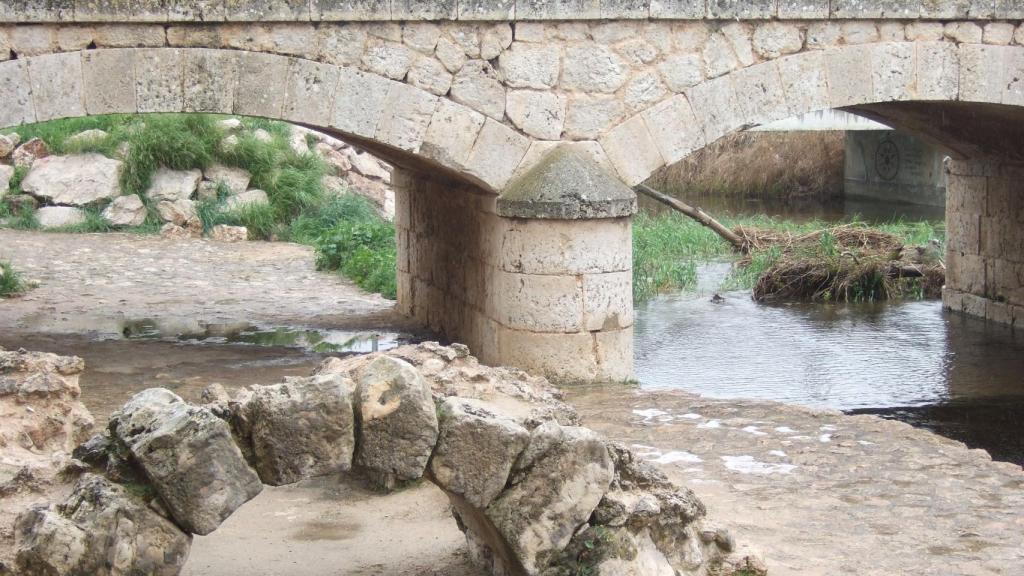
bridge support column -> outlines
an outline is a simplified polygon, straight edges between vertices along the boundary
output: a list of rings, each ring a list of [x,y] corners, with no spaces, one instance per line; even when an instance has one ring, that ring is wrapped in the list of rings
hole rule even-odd
[[[991,160],[950,161],[947,203],[947,274],[943,297],[944,306],[951,310],[1024,329],[1024,164]]]
[[[628,380],[633,374],[632,244],[631,218],[637,207],[633,191],[601,169],[593,160],[562,146],[508,186],[500,198],[465,184],[401,170],[394,174],[398,244],[398,309],[454,341],[463,342],[486,364],[515,366],[563,382]]]

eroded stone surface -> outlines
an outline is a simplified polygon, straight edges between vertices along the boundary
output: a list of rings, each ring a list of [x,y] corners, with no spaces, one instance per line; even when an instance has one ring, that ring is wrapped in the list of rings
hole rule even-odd
[[[99,201],[111,199],[121,194],[119,179],[122,162],[94,153],[66,156],[51,156],[37,159],[22,183],[22,189],[29,194],[52,203],[75,206],[83,206]]]

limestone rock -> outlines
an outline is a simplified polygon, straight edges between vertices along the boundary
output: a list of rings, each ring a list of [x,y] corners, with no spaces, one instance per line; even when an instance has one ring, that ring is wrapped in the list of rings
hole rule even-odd
[[[258,476],[247,464],[233,438],[229,426],[208,409],[189,405],[172,392],[164,389],[149,389],[135,395],[123,408],[111,415],[110,426],[111,435],[130,452],[132,459],[143,471],[179,526],[187,532],[203,535],[211,533],[237,508],[261,492],[262,486]]]
[[[205,179],[215,183],[222,183],[226,185],[231,194],[239,194],[247,190],[252,175],[247,171],[240,168],[230,167],[219,164],[215,164],[204,170],[204,176]]]
[[[10,181],[14,174],[14,166],[0,165],[0,200],[9,192],[10,186]]]
[[[613,477],[613,464],[604,443],[596,433],[588,429],[576,427],[565,427],[550,421],[533,430],[529,445],[520,457],[510,480],[510,486],[485,510],[487,515],[528,574],[537,574],[569,543],[574,533],[590,516],[608,489]]]
[[[218,184],[214,182],[203,180],[205,181],[200,182],[197,188],[196,196],[199,201],[214,200],[218,198]]]
[[[298,155],[302,155],[310,153],[310,150],[306,138],[306,132],[294,129],[293,129],[289,137],[289,145],[293,152]]]
[[[392,487],[396,482],[418,479],[424,472],[438,436],[438,421],[429,385],[414,367],[404,361],[388,356],[380,356],[356,371],[354,377],[357,387],[358,418],[360,429],[355,463],[376,474],[386,488]]]
[[[16,145],[7,135],[0,135],[0,158],[5,158],[11,154],[14,150]]]
[[[192,233],[187,228],[168,222],[161,227],[159,234],[161,238],[170,239],[184,239],[192,237]]]
[[[97,129],[90,129],[78,133],[68,138],[65,142],[65,146],[79,146],[95,144],[107,138],[109,134],[103,130]]]
[[[557,46],[550,46],[542,44],[536,44],[516,43],[511,49],[501,54],[499,61],[499,69],[503,74],[507,85],[514,88],[550,89],[557,83],[561,69],[560,62],[560,51]]]
[[[464,65],[456,75],[451,88],[451,99],[499,121],[503,118],[505,107],[505,88],[499,80],[498,75],[488,62],[481,60],[471,60]]]
[[[82,210],[78,208],[66,206],[45,206],[36,211],[36,217],[41,228],[48,229],[59,228],[78,225],[86,222],[86,213]]]
[[[625,83],[628,73],[628,68],[623,60],[608,47],[597,44],[582,44],[570,46],[566,49],[565,62],[562,75],[562,86],[566,89],[592,93],[613,93]]]
[[[799,29],[795,26],[774,22],[770,22],[758,26],[754,32],[752,42],[754,51],[763,58],[777,58],[783,55],[799,52],[802,47],[802,41]]]
[[[178,199],[174,201],[160,201],[156,206],[157,213],[163,221],[172,223],[178,226],[185,226],[192,220],[198,218],[195,206],[192,200],[185,199]]]
[[[31,508],[19,517],[16,530],[18,568],[25,574],[87,574],[101,576],[128,574],[144,574],[158,576],[175,576],[183,569],[191,543],[191,537],[121,486],[97,475],[86,475],[76,485],[64,504],[48,507],[38,506]]]
[[[152,176],[150,185],[145,192],[146,197],[153,202],[187,200],[192,196],[202,178],[202,172],[198,170],[172,170],[161,167],[156,170]]]
[[[222,207],[222,211],[229,212],[241,209],[246,206],[268,204],[269,200],[267,194],[262,190],[256,189],[252,189],[241,193],[229,196]]]
[[[351,192],[370,200],[380,215],[389,219],[394,216],[394,191],[389,187],[380,181],[366,178],[355,172],[350,172],[344,177],[348,184],[342,192]]]
[[[321,142],[315,145],[314,150],[324,161],[336,177],[351,170],[352,166],[350,162],[344,154],[335,149],[329,144]]]
[[[221,120],[216,123],[217,128],[223,132],[228,133],[236,132],[242,129],[242,124],[240,120],[236,118],[229,118],[227,119]]]
[[[329,194],[338,195],[342,195],[348,192],[348,185],[347,181],[337,176],[329,175],[324,174],[321,179],[321,184],[324,190]]]
[[[350,379],[335,375],[321,375],[271,386],[255,386],[246,407],[257,471],[265,484],[278,485],[293,483],[299,480],[350,470],[355,449],[355,429],[352,397],[354,385]]]
[[[28,167],[33,165],[36,160],[49,156],[49,150],[45,143],[39,138],[32,138],[20,146],[17,147],[12,156],[15,166],[22,167]]]
[[[358,173],[371,178],[382,179],[390,179],[390,174],[383,166],[380,161],[371,155],[366,153],[358,153],[353,151],[348,157],[352,166]]]
[[[246,227],[242,226],[233,226],[221,224],[213,227],[210,233],[210,239],[223,242],[241,242],[248,240],[248,231]]]
[[[489,410],[479,402],[455,397],[445,398],[438,408],[439,436],[436,448],[430,463],[431,472],[435,483],[445,490],[460,496],[475,507],[484,508],[502,491],[517,457],[526,447],[529,441],[529,432],[520,425]]]
[[[51,156],[36,160],[22,183],[22,190],[48,203],[76,206],[82,206],[104,200],[115,198],[121,194],[119,179],[122,162],[94,153],[66,156]]]
[[[146,207],[138,195],[134,195],[120,196],[114,199],[102,212],[102,216],[107,223],[113,226],[123,226],[132,227],[139,226],[144,223],[147,215],[147,211]]]
[[[420,55],[409,69],[407,80],[408,84],[439,96],[447,93],[451,86],[453,77],[437,59]]]
[[[257,128],[252,134],[253,138],[261,143],[268,144],[273,142],[273,136],[266,130],[261,128]]]

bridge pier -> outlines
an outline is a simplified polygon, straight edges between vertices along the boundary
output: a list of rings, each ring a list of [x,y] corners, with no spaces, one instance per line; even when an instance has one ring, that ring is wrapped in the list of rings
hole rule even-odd
[[[633,191],[599,167],[595,161],[567,147],[560,147],[508,186],[501,197],[464,183],[398,168],[392,178],[396,194],[396,223],[398,247],[398,309],[454,341],[466,343],[482,362],[494,365],[509,365],[540,373],[560,382],[628,380],[633,374],[632,244],[631,218],[637,207]]]
[[[989,159],[950,161],[947,203],[947,274],[943,297],[944,306],[949,309],[1003,324],[1024,328],[1024,163]]]

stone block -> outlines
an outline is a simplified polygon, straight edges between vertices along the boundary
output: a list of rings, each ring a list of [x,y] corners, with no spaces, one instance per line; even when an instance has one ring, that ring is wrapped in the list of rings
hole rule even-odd
[[[163,26],[144,24],[128,24],[113,23],[95,26],[93,35],[97,47],[104,48],[132,48],[161,47],[166,45],[166,34]]]
[[[565,138],[572,139],[590,139],[599,137],[625,116],[625,107],[621,100],[615,95],[576,95],[568,106],[565,124]]]
[[[329,126],[334,109],[334,99],[338,85],[339,73],[338,67],[302,59],[293,59],[289,68],[287,80],[287,90],[281,118],[288,121],[318,126]]]
[[[410,85],[439,96],[447,95],[453,80],[452,76],[439,61],[432,57],[419,55],[410,68],[405,81]]]
[[[722,26],[721,31],[731,46],[740,66],[751,66],[756,60],[753,49],[752,40],[752,31],[751,26],[743,22],[731,22]]]
[[[375,74],[363,72],[354,68],[343,67],[339,68],[339,81],[335,100],[333,120],[331,126],[349,134],[370,138],[375,136],[378,124],[384,112],[384,107],[390,88],[391,81]]]
[[[829,92],[823,52],[819,51],[811,51],[782,58],[776,61],[783,89],[788,99],[791,112],[796,115],[827,108],[829,104]]]
[[[560,426],[557,422],[550,421],[532,430],[529,446],[517,462],[507,489],[486,509],[486,514],[528,574],[540,574],[569,542],[578,527],[588,519],[609,487],[614,473],[614,468],[606,447],[598,435],[590,429]]]
[[[731,75],[737,98],[739,120],[741,124],[765,124],[790,117],[788,100],[783,89],[779,72],[774,62],[767,62],[742,69]]]
[[[650,0],[600,0],[600,18],[606,20],[618,19],[622,20],[629,19],[648,19],[650,12]]]
[[[92,115],[119,113],[137,113],[135,86],[135,49],[116,49],[114,50],[99,50],[82,52],[82,60],[85,104],[87,112]]]
[[[375,136],[376,140],[410,152],[418,152],[439,99],[435,96],[425,91],[406,84],[393,82],[384,105],[384,113],[378,125]]]
[[[514,19],[516,4],[515,0],[462,0],[458,2],[458,20],[463,21],[510,21]]]
[[[558,81],[561,67],[560,62],[561,57],[559,47],[554,45],[520,43],[512,44],[511,48],[500,55],[498,68],[504,76],[505,83],[510,87],[517,88],[547,89],[555,86]]]
[[[30,0],[21,2],[7,1],[0,3],[0,22],[35,22],[65,23],[73,20],[75,0]]]
[[[241,52],[238,57],[238,80],[234,97],[234,114],[277,119],[281,118],[287,92],[284,82],[289,81],[295,80],[289,75],[289,58],[275,55],[250,52]]]
[[[498,264],[501,270],[525,274],[546,275],[564,274],[571,275],[629,271],[632,267],[632,247],[631,226],[628,219],[615,219],[567,221],[516,220],[504,234],[500,244]]]
[[[609,272],[597,274],[585,274],[583,278],[584,329],[591,332],[600,331],[614,331],[633,326],[632,270],[620,272]]]
[[[994,300],[990,300],[986,303],[985,312],[985,318],[990,322],[1011,326],[1013,325],[1013,321],[1012,306],[1004,302]]]
[[[485,121],[485,116],[467,107],[453,102],[442,97],[438,102],[420,148],[420,153],[424,156],[438,161],[445,165],[453,167],[461,167],[465,165],[475,141]]]
[[[720,33],[716,33],[711,35],[703,49],[702,54],[705,65],[705,73],[708,78],[716,78],[728,73],[740,67],[740,65],[731,43],[725,35]]]
[[[600,0],[516,0],[516,18],[520,20],[561,20],[600,19]]]
[[[669,90],[678,93],[701,82],[704,78],[702,57],[698,54],[676,54],[667,56],[658,68],[665,83]]]
[[[69,52],[81,50],[85,50],[93,41],[93,28],[86,26],[79,26],[72,25],[58,27],[56,36],[58,49],[62,52]],[[0,31],[0,52],[7,52],[7,47],[4,41],[4,33]],[[0,60],[6,60],[8,55],[0,55]]]
[[[943,39],[944,31],[944,25],[940,22],[909,22],[905,28],[905,36],[908,41],[938,41]]]
[[[752,37],[752,48],[761,58],[771,59],[801,51],[803,42],[799,28],[792,24],[784,24],[776,22],[769,22],[757,26]]]
[[[310,4],[308,0],[224,0],[225,16],[228,21],[252,22],[257,21],[281,21],[310,20]]]
[[[568,45],[565,51],[561,85],[564,89],[593,93],[613,93],[623,86],[629,76],[629,68],[626,62],[609,47],[594,43]]]
[[[959,87],[959,70],[960,66],[956,46],[947,42],[915,42],[917,66],[917,98],[924,100],[952,101],[957,98]]]
[[[262,486],[257,475],[247,464],[233,438],[229,425],[207,409],[188,405],[180,397],[165,389],[150,389],[137,394],[118,411],[111,415],[110,429],[112,436],[128,450],[133,460],[142,470],[178,525],[188,532],[203,535],[211,533],[237,508],[261,492]]]
[[[903,0],[831,0],[831,14],[832,18],[849,19],[863,19],[896,18],[913,19],[918,15],[920,3]]]
[[[805,43],[808,50],[821,50],[829,48],[833,48],[839,45],[842,37],[842,32],[841,27],[837,23],[829,21],[823,22],[811,22],[806,29],[806,38]]]
[[[737,94],[734,89],[731,78],[725,77],[707,81],[688,90],[686,94],[694,113],[704,133],[706,143],[710,144],[725,135],[731,132],[740,126],[740,120],[737,116],[738,106]]]
[[[212,22],[223,21],[226,17],[225,2],[221,0],[165,0],[168,12],[167,19],[172,22],[194,21],[199,22]]]
[[[237,53],[233,51],[202,49],[190,49],[184,51],[183,70],[184,77],[183,112],[207,112],[227,114],[232,112],[236,85],[237,69]]]
[[[983,30],[981,26],[973,22],[950,22],[945,24],[944,31],[944,36],[958,43],[980,44],[983,40]]]
[[[830,107],[835,108],[871,102],[873,97],[872,80],[873,73],[871,64],[872,46],[848,46],[846,47],[827,50],[824,55],[830,92]]]
[[[909,42],[877,44],[872,51],[872,82],[875,102],[885,102],[907,100],[915,98],[917,93],[917,81],[915,55],[915,46]]]
[[[777,15],[780,20],[828,19],[830,13],[830,0],[778,0],[777,11]]]
[[[966,101],[996,103],[1001,103],[1004,91],[1003,74],[1005,67],[1005,55],[1013,48],[997,46],[962,44],[959,48],[960,73],[959,78],[959,100]]]
[[[334,21],[340,22],[351,21],[377,21],[390,19],[391,9],[389,0],[311,0],[311,15],[313,20]]]
[[[515,177],[518,177],[528,171],[535,166],[557,147],[566,147],[593,160],[599,166],[609,174],[616,174],[615,169],[600,144],[595,141],[577,141],[573,142],[555,141],[533,141],[516,171]]]
[[[367,42],[362,59],[362,68],[370,72],[396,80],[402,80],[408,72],[416,53],[409,47],[400,43],[371,38]]]
[[[327,374],[289,381],[283,384],[253,387],[251,399],[245,406],[246,418],[251,427],[252,444],[256,462],[256,469],[264,483],[278,486],[306,479],[350,470],[355,450],[355,419],[353,407],[354,382],[339,374]]]
[[[656,105],[643,113],[646,125],[664,161],[668,164],[676,162],[696,150],[705,146],[704,135],[689,103],[684,95],[678,95]]]
[[[34,56],[56,52],[57,40],[56,30],[52,26],[36,25],[22,25],[4,30],[8,39],[9,48],[20,57]]]
[[[455,20],[458,15],[458,2],[454,0],[391,0],[391,19],[396,20],[414,21],[425,20]]]
[[[776,15],[776,5],[775,0],[707,0],[707,18],[724,20],[743,19],[773,19]]]
[[[496,414],[482,401],[450,397],[440,402],[438,407],[439,435],[437,445],[430,463],[430,467],[434,482],[445,491],[458,495],[477,508],[486,508],[503,490],[516,459],[529,443],[530,433],[514,421]]]
[[[43,206],[36,211],[35,216],[40,228],[47,229],[54,229],[63,228],[80,225],[86,221],[86,213],[83,209],[67,206]]]
[[[413,366],[402,360],[387,356],[380,356],[354,372],[353,377],[357,387],[356,402],[359,442],[356,449],[355,464],[375,474],[377,480],[387,488],[391,488],[398,482],[418,479],[422,476],[438,437],[438,422],[430,386]]]
[[[136,22],[166,22],[168,11],[164,0],[75,0],[75,20],[79,22],[129,21]]]
[[[529,147],[530,140],[504,125],[491,119],[487,119],[481,130],[466,162],[467,171],[494,190],[501,190],[509,181]]]
[[[679,19],[683,20],[688,19],[700,19],[704,18],[707,12],[704,0],[651,0],[650,5],[650,17],[653,19]]]
[[[7,127],[15,126],[36,121],[28,70],[27,60],[20,59],[6,62],[0,62],[0,101],[4,102],[4,106],[0,106],[0,126]]]
[[[184,64],[184,55],[181,49],[143,49],[136,51],[135,64],[135,83],[137,107],[140,113],[159,112],[181,112],[184,107],[184,88],[183,84]]]
[[[39,122],[60,118],[81,116],[86,114],[82,91],[82,70],[81,53],[72,53],[47,55],[35,57],[28,61],[28,69],[36,118]]]
[[[613,129],[601,138],[600,142],[620,178],[629,186],[633,186],[645,180],[655,171],[666,163],[659,152],[659,148],[647,125],[642,114],[637,114]]]
[[[511,90],[507,92],[506,107],[506,115],[513,124],[528,135],[536,138],[548,140],[558,140],[561,136],[565,121],[567,98],[564,94],[526,90]]]
[[[505,87],[500,80],[500,76],[488,62],[480,60],[471,60],[465,64],[455,77],[451,88],[450,97],[454,101],[472,108],[496,120],[503,120],[505,109]]]
[[[948,219],[947,225],[949,233],[948,243],[953,250],[957,250],[969,254],[978,254],[980,250],[980,217],[976,214],[964,214],[962,215],[956,215]]]
[[[582,292],[580,284],[575,276],[534,275],[511,273],[499,271],[494,278],[495,288],[490,295],[490,301],[487,307],[487,314],[503,325],[513,329],[552,333],[572,333],[582,331]]]
[[[367,32],[360,25],[322,23],[318,29],[317,45],[318,51],[317,60],[328,63],[340,65],[355,65],[360,62],[367,39]]]
[[[1013,40],[1015,30],[1015,26],[1011,23],[999,22],[991,22],[986,24],[983,29],[983,41],[986,44],[1003,45],[1009,45]]]
[[[840,24],[841,35],[843,42],[848,45],[866,44],[878,42],[880,38],[880,34],[876,23],[871,21],[847,21]]]
[[[1018,47],[1011,48],[1007,47],[1004,57],[1004,70],[1003,74],[1004,82],[1004,87],[1002,97],[1003,104],[1015,106],[1024,106],[1024,48]]]
[[[984,319],[987,315],[986,310],[990,301],[986,298],[980,295],[964,292],[963,297],[963,306],[962,310],[964,314]]]

